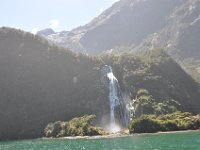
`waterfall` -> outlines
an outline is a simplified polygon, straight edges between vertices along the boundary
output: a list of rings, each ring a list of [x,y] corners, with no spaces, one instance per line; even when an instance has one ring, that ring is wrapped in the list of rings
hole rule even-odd
[[[114,75],[110,66],[104,66],[103,70],[104,74],[107,78],[109,83],[108,87],[109,89],[109,96],[108,94],[109,102],[109,113],[110,123],[111,132],[116,132],[120,131],[122,127],[127,127],[128,125],[129,119],[130,117],[128,108],[122,96],[121,90],[117,79]]]
[[[107,74],[107,76],[109,79],[109,94],[110,110],[110,123],[112,124],[116,124],[115,117],[115,107],[119,105],[120,105],[119,99],[117,91],[117,87],[118,81],[114,75],[113,74],[111,69],[110,67],[111,72]]]

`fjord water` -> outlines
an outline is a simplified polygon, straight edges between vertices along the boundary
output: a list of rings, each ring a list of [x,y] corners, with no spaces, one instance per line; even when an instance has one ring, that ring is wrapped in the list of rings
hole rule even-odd
[[[40,139],[34,140],[14,141],[0,142],[0,150],[199,150],[200,148],[200,132],[198,131],[191,131],[189,132],[168,133],[150,134],[146,134],[136,135],[125,137],[108,138],[92,139]]]

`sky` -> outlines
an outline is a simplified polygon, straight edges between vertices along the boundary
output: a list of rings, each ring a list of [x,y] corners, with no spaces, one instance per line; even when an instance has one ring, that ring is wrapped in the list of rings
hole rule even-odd
[[[113,3],[119,0],[0,0],[0,27],[4,26],[16,28],[35,33],[39,30],[47,28],[51,28],[57,32],[65,30],[68,31],[79,26],[84,25],[100,14],[101,12],[110,7]]]

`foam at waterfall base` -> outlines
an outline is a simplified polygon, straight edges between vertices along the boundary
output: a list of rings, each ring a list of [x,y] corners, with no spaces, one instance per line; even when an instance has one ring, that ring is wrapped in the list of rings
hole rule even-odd
[[[105,129],[108,133],[112,134],[119,133],[122,129],[119,125],[115,124],[112,124],[108,125]]]

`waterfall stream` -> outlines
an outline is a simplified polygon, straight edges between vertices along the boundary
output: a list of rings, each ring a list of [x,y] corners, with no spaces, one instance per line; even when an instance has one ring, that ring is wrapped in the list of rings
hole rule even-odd
[[[117,91],[117,85],[115,84],[118,84],[118,81],[111,71],[111,72],[107,74],[107,76],[109,79],[109,93],[110,109],[110,123],[112,124],[116,124],[115,119],[115,107],[118,105],[120,105],[119,99]]]
[[[110,66],[105,66],[106,68],[106,75],[109,80],[109,97],[110,119],[110,127],[112,132],[116,132],[120,131],[122,127],[127,127],[129,121],[129,117],[130,117],[128,109],[122,96],[121,90],[117,79],[114,75]]]

